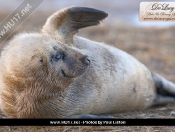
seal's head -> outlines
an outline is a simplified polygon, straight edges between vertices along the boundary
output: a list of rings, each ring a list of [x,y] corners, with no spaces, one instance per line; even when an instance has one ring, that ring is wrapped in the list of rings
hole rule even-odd
[[[0,73],[0,98],[0,103],[2,107],[3,112],[9,117],[22,118],[51,118],[55,117],[55,113],[58,113],[55,101],[63,90],[67,88],[70,84],[74,82],[76,78],[83,74],[87,69],[90,64],[90,61],[87,56],[79,51],[79,50],[72,46],[73,40],[73,35],[81,28],[89,26],[98,24],[100,20],[107,16],[104,12],[89,8],[81,7],[70,7],[57,12],[50,17],[47,21],[43,28],[41,33],[23,33],[18,35],[11,40],[2,53],[0,62],[1,64]]]
[[[34,33],[35,34],[23,34],[15,37],[3,52],[1,61],[4,65],[1,67],[1,71],[3,80],[3,85],[5,91],[2,94],[3,103],[3,107],[5,111],[8,116],[13,117],[19,116],[26,117],[26,116],[19,114],[25,109],[29,109],[29,103],[33,101],[39,100],[46,101],[58,95],[62,90],[66,88],[79,76],[85,72],[89,65],[90,61],[87,56],[79,52],[74,49],[67,46],[48,36],[43,35]],[[18,115],[12,115],[10,107],[14,107],[15,104],[15,109],[12,110],[18,110]]]

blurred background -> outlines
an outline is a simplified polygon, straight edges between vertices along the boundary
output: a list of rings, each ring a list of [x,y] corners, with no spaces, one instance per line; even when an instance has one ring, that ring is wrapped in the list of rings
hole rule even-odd
[[[106,0],[74,0],[70,1],[60,0],[44,0],[44,2],[38,7],[37,11],[56,11],[59,9],[71,6],[86,6],[96,8],[103,10],[104,10],[109,13],[109,17],[108,17],[107,21],[117,21],[125,23],[130,25],[141,26],[141,27],[146,26],[166,27],[173,25],[175,25],[175,23],[173,22],[140,22],[139,19],[139,5],[142,0],[134,0],[126,1]],[[14,1],[6,0],[0,0],[0,8],[2,11],[9,12],[13,11],[23,0],[12,0]],[[168,2],[172,2],[175,0],[168,0]],[[165,0],[159,0],[159,2],[163,1],[167,1]],[[145,0],[151,2],[152,0]],[[157,1],[158,0],[153,0],[155,1]]]
[[[108,13],[109,17],[102,22],[99,26],[91,27],[82,30],[77,34],[79,35],[95,41],[102,42],[116,47],[127,52],[136,58],[144,64],[151,70],[156,72],[167,78],[169,80],[175,82],[175,22],[139,22],[139,5],[141,0],[118,1],[116,0],[73,0],[69,1],[63,0],[45,0],[30,16],[23,24],[18,27],[9,39],[14,35],[22,31],[26,31],[29,32],[34,31],[39,32],[46,20],[51,14],[60,9],[71,6],[85,6],[99,9],[104,11]],[[169,105],[165,107],[152,108],[143,112],[138,112],[126,114],[117,114],[116,117],[123,118],[175,118],[175,105]],[[23,0],[0,0],[0,22],[6,18]],[[0,46],[1,48],[8,43],[4,42]],[[169,2],[173,2],[175,0],[168,0]],[[163,0],[159,0],[160,3]],[[151,1],[147,0],[145,1]]]

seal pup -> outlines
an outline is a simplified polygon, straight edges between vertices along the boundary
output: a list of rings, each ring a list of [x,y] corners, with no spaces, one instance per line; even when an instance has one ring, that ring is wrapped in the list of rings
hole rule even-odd
[[[1,55],[0,61],[1,65],[0,70],[0,104],[2,112],[9,118],[113,118],[110,116],[106,116],[114,113],[145,109],[153,105],[164,103],[175,102],[175,85],[157,74],[150,71],[147,67],[131,56],[123,51],[111,46],[97,42],[92,41],[81,37],[75,36],[79,29],[99,24],[101,20],[107,17],[107,13],[96,9],[84,7],[69,7],[56,12],[48,18],[40,33],[22,33],[14,37],[4,49]]]

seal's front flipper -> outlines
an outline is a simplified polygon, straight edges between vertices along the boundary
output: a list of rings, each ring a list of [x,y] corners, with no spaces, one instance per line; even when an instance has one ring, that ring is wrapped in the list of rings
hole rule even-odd
[[[113,116],[109,116],[95,115],[86,114],[83,114],[79,115],[74,115],[67,118],[73,118],[76,119],[74,118],[79,119],[114,119],[114,117]]]
[[[85,7],[70,7],[58,11],[48,18],[47,21],[43,27],[42,31],[55,37],[60,41],[61,41],[66,44],[71,45],[72,45],[73,41],[73,37],[78,31],[78,30],[86,27],[98,25],[100,22],[101,21],[109,15],[103,11],[91,8]]]

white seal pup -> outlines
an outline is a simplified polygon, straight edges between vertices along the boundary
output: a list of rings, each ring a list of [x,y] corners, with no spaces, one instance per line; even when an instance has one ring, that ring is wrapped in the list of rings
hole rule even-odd
[[[101,20],[107,17],[107,13],[95,9],[84,7],[71,7],[60,10],[49,17],[41,32],[37,33],[22,33],[14,37],[4,49],[1,55],[0,61],[1,65],[0,70],[0,104],[2,112],[9,118],[112,118],[109,116],[104,116],[120,112],[136,110],[142,110],[156,104],[166,103],[175,101],[175,85],[157,74],[153,73],[144,65],[130,55],[116,48],[100,43],[76,36],[75,35],[79,29],[99,24]]]

